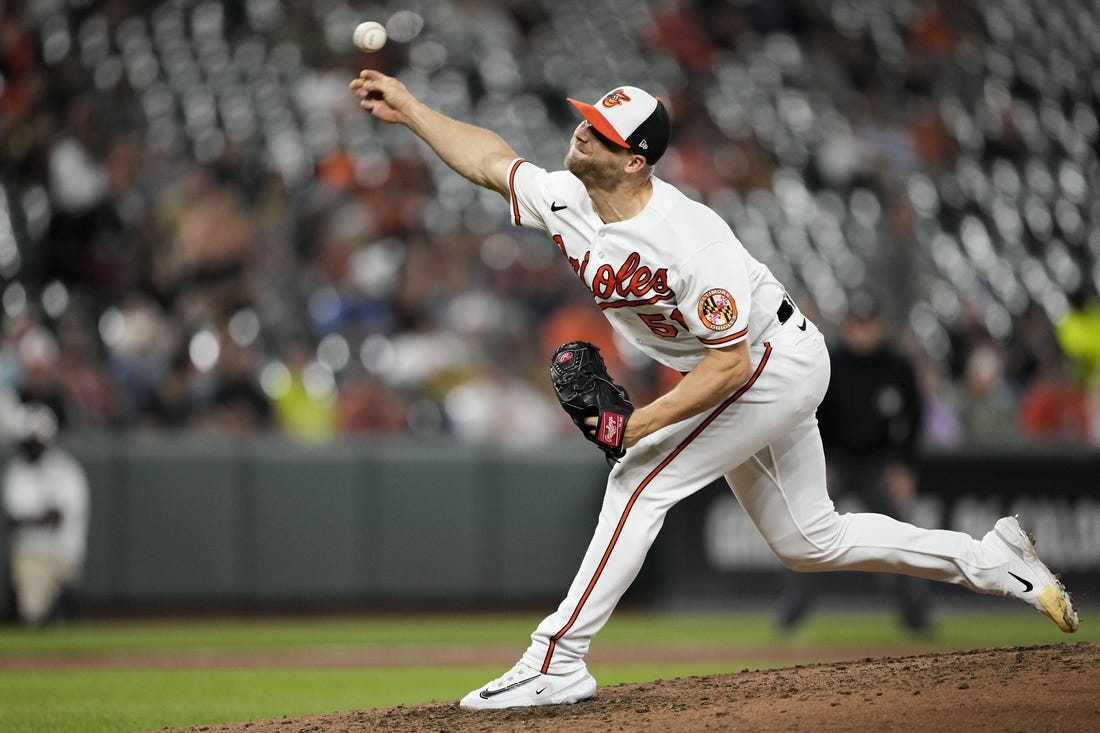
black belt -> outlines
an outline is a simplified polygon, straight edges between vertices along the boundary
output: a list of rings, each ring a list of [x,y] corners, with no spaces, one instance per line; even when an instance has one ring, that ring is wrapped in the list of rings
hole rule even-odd
[[[795,308],[793,301],[790,296],[785,293],[782,301],[777,311],[777,318],[780,324],[783,324],[794,314]]]

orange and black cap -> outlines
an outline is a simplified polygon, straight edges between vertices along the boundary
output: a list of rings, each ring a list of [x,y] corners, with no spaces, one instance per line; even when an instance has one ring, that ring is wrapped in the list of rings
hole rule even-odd
[[[573,104],[603,140],[613,145],[630,150],[643,156],[650,165],[654,164],[666,151],[671,133],[671,127],[668,112],[660,98],[654,96],[636,87],[624,86],[607,93],[593,105],[569,98],[569,102]]]

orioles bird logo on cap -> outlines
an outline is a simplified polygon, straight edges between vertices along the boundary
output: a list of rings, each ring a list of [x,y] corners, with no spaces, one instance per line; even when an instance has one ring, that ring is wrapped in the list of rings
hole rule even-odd
[[[624,93],[623,89],[618,89],[605,96],[601,103],[605,107],[609,109],[627,102],[631,101],[630,97]]]

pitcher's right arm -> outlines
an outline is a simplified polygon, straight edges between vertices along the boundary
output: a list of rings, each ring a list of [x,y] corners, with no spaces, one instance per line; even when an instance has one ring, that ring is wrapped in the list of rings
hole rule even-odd
[[[490,130],[462,122],[446,116],[416,99],[400,81],[376,70],[364,70],[350,84],[352,91],[361,99],[360,106],[382,121],[404,125],[426,142],[443,161],[460,175],[478,185],[499,192],[505,199],[509,198],[508,180],[510,165],[518,156],[512,148],[498,135]]]

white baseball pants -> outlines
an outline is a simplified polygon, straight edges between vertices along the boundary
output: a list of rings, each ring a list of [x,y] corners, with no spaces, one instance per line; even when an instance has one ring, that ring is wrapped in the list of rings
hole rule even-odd
[[[53,555],[12,547],[10,567],[19,616],[24,623],[37,624],[44,622],[64,588],[74,582],[79,577],[79,568],[66,560]]]
[[[556,611],[539,623],[522,661],[546,674],[566,674],[581,667],[593,636],[604,626],[623,594],[635,579],[670,507],[723,475],[749,517],[785,566],[800,571],[862,571],[891,572],[963,585],[978,592],[998,592],[997,578],[1004,559],[965,533],[942,530],[924,530],[882,515],[866,513],[838,515],[827,492],[824,454],[815,414],[829,382],[829,358],[823,337],[811,322],[802,332],[798,313],[751,350],[757,367],[747,384],[713,410],[656,432],[634,446],[610,473],[596,531],[566,596]]]

